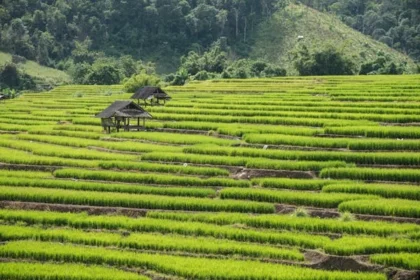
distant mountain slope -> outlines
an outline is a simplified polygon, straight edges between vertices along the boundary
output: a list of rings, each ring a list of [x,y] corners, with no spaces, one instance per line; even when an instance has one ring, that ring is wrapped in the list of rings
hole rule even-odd
[[[26,62],[17,64],[19,68],[25,73],[29,75],[34,78],[37,82],[37,84],[46,85],[59,85],[63,84],[70,83],[71,79],[69,75],[62,71],[55,69],[43,66],[33,61],[27,60]],[[0,66],[12,61],[12,55],[8,54],[9,53],[0,52]]]
[[[254,43],[251,55],[252,58],[258,58],[275,63],[279,63],[288,70],[288,73],[295,74],[293,67],[292,57],[291,53],[298,48],[301,44],[305,44],[309,49],[318,49],[330,45],[342,48],[351,56],[355,56],[355,60],[359,65],[363,62],[372,60],[380,50],[394,59],[392,60],[402,63],[406,63],[408,72],[415,72],[416,66],[413,60],[409,57],[347,26],[336,17],[330,14],[320,12],[316,10],[303,5],[290,5],[286,10],[275,14],[266,22],[260,25],[253,35]],[[303,35],[303,39],[298,38]]]

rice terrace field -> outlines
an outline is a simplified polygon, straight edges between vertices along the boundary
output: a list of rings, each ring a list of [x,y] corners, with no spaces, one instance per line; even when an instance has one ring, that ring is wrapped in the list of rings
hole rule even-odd
[[[116,100],[129,100],[131,93],[123,93],[122,86],[62,86],[45,93],[26,93],[18,98],[0,103],[0,279],[72,279],[78,280],[127,279],[291,279],[342,280],[419,279],[420,261],[420,75],[400,76],[328,77],[302,77],[194,82],[182,87],[168,87],[164,90],[173,98],[165,106],[145,107],[154,119],[146,122],[147,130],[104,133],[99,119],[93,117]]]

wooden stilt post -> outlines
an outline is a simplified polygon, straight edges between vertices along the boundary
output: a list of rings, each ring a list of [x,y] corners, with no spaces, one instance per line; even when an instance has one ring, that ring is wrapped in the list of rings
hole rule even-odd
[[[143,126],[145,129],[145,118],[143,118]]]
[[[137,118],[137,127],[138,127],[137,131],[140,131],[140,118]]]
[[[130,118],[128,118],[127,129],[127,131],[130,131]]]

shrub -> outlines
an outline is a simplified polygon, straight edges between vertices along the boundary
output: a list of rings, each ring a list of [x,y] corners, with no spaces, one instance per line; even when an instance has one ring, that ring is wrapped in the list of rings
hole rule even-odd
[[[159,86],[160,84],[160,78],[157,76],[153,74],[147,74],[144,70],[142,73],[134,75],[130,78],[124,82],[124,90],[128,92],[132,93],[136,91],[140,88],[146,86]]]
[[[295,62],[295,66],[301,76],[316,75],[353,75],[355,72],[355,65],[353,61],[335,48],[331,46],[323,50],[318,50],[312,53],[304,46],[299,52],[296,58]]]

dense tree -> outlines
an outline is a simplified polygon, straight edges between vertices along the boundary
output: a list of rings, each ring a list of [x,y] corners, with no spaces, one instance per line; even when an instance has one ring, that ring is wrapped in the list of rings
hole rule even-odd
[[[317,50],[311,53],[306,46],[302,46],[302,47],[296,55],[295,60],[295,66],[299,73],[304,76],[313,75],[353,75],[355,72],[355,67],[356,67],[351,58],[346,57],[345,54],[339,51],[335,48],[331,46],[323,50]]]
[[[7,89],[14,89],[18,90],[31,89],[35,89],[35,84],[32,78],[27,75],[22,73],[15,64],[9,63],[4,65],[4,66],[0,68],[0,90]],[[11,93],[9,90],[7,92]]]
[[[359,74],[363,75],[382,74],[395,75],[404,73],[405,67],[404,65],[397,65],[395,62],[394,63],[390,57],[385,55],[384,53],[380,52],[374,60],[362,64]]]
[[[145,70],[143,70],[141,74],[134,75],[128,79],[124,82],[124,88],[127,92],[131,92],[132,93],[139,89],[140,88],[146,86],[158,86],[160,83],[160,78],[153,74],[147,74]]]
[[[110,61],[101,61],[99,60],[93,64],[89,73],[87,74],[85,82],[87,84],[106,85],[119,84],[121,80],[122,75],[117,65],[109,62]]]
[[[248,59],[230,60],[226,57],[229,50],[225,42],[225,38],[222,38],[214,43],[210,49],[201,55],[195,52],[190,52],[188,55],[181,58],[181,65],[176,74],[171,74],[165,77],[165,82],[174,85],[182,85],[189,80],[206,80],[216,78],[237,78],[260,77],[267,77],[286,76],[286,70],[262,61],[253,61]]]
[[[4,50],[33,59],[45,65],[58,64],[72,56],[74,63],[93,63],[95,59],[89,52],[102,53],[108,56],[118,56],[122,53],[132,55],[137,58],[152,56],[161,57],[180,56],[199,46],[199,53],[221,37],[227,37],[232,46],[239,41],[246,41],[251,30],[260,22],[277,10],[285,6],[287,0],[235,0],[231,1],[209,0],[149,0],[145,1],[131,0],[120,1],[112,0],[87,1],[81,0],[54,0],[44,1],[22,0],[5,0],[0,2],[0,23],[3,31],[0,37],[0,45]],[[215,67],[220,69],[223,65],[214,65],[209,68]],[[215,69],[206,69],[207,72]]]

